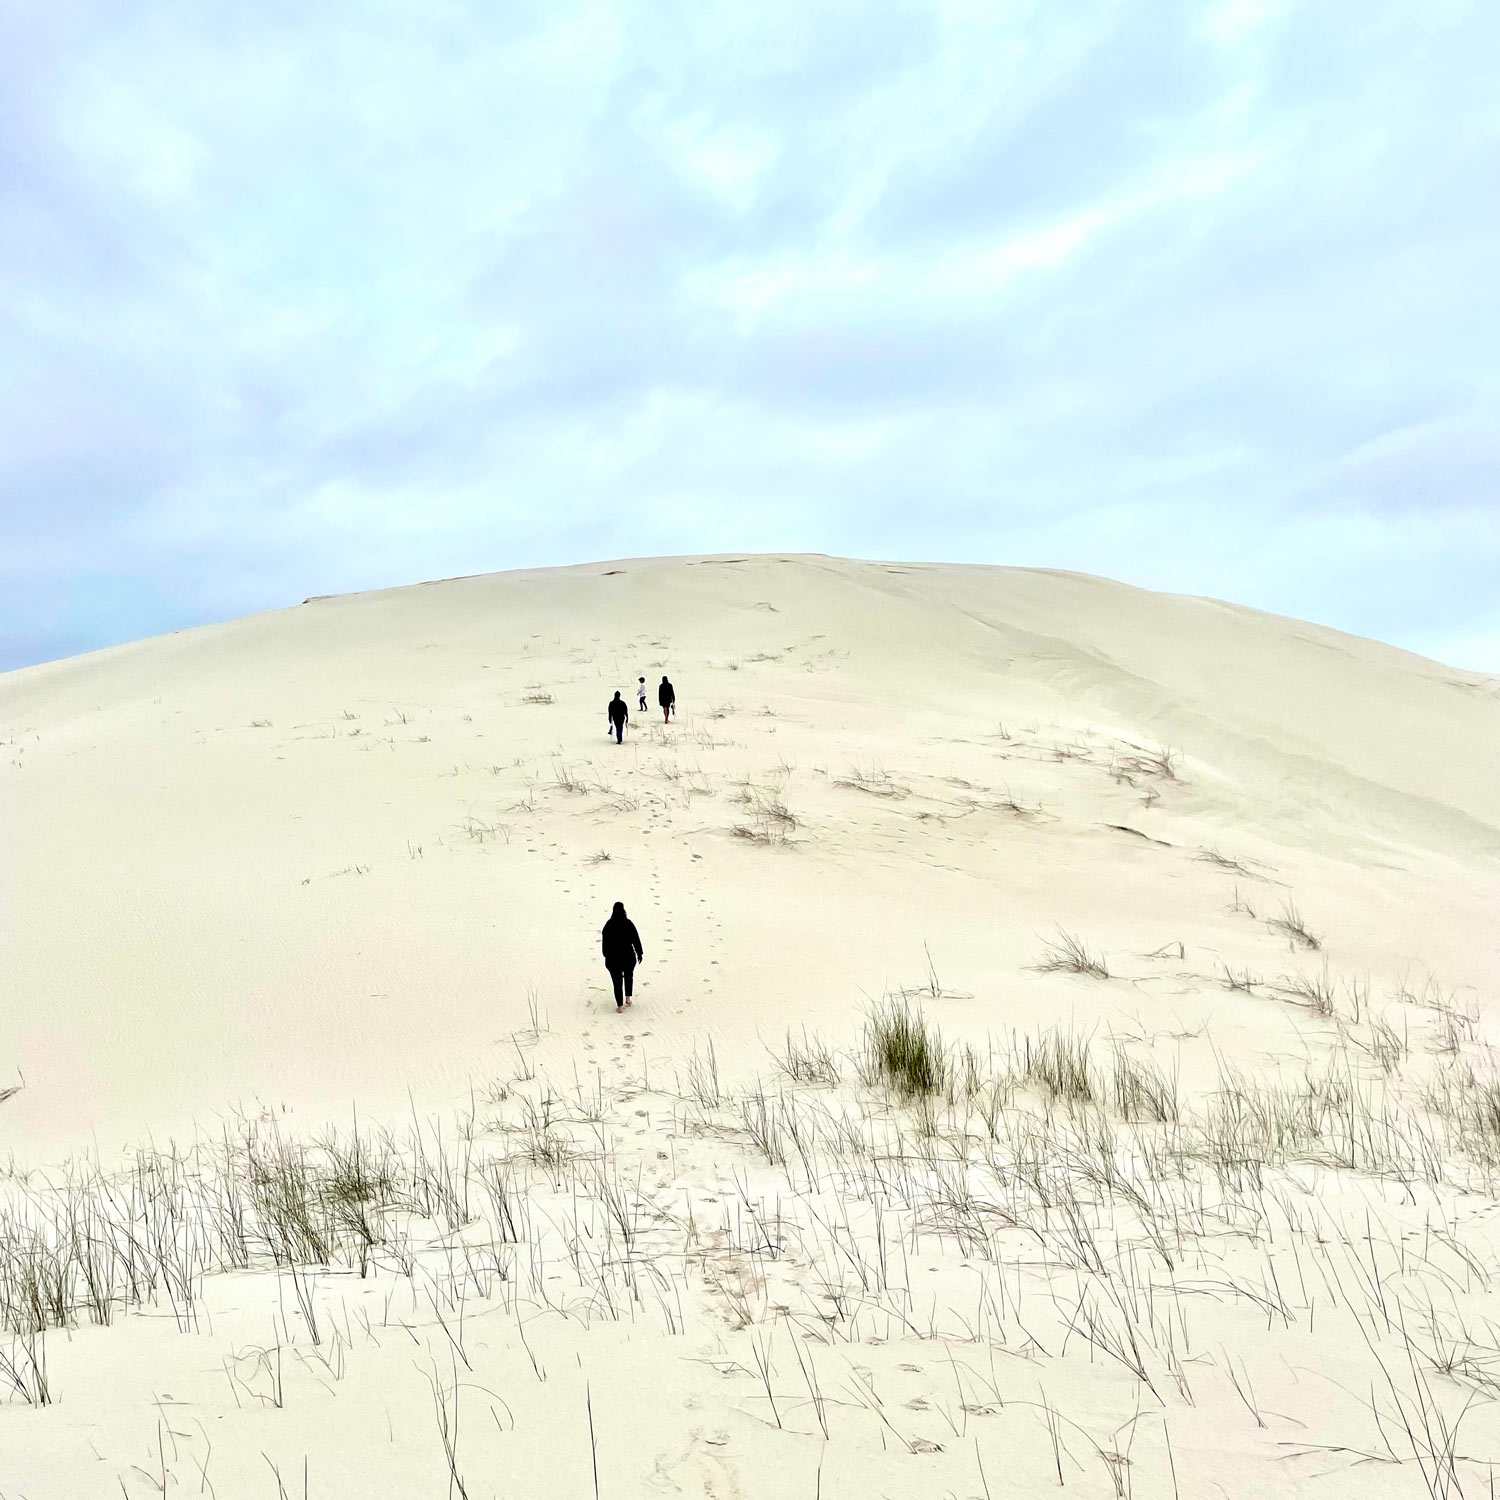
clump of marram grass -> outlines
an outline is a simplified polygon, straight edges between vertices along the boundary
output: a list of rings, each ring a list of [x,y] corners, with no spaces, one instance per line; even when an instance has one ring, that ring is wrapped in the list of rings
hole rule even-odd
[[[269,1142],[247,1141],[246,1175],[249,1201],[256,1214],[275,1264],[327,1264],[331,1259],[336,1234],[314,1159],[300,1143],[288,1142],[276,1135]]]
[[[1034,967],[1039,972],[1063,972],[1080,974],[1099,979],[1108,979],[1110,975],[1105,956],[1092,953],[1081,939],[1059,927],[1057,941],[1044,941],[1045,955]]]
[[[867,1084],[886,1084],[903,1098],[933,1095],[942,1088],[946,1071],[946,1061],[940,1035],[935,1027],[929,1027],[920,1009],[903,997],[889,1000],[873,1008],[866,1021],[861,1071]]]
[[[1492,1074],[1481,1079],[1470,1067],[1449,1066],[1440,1069],[1423,1090],[1423,1103],[1431,1113],[1451,1127],[1463,1152],[1476,1162],[1492,1170],[1500,1166],[1500,1078]]]
[[[326,1163],[319,1190],[323,1210],[334,1231],[350,1237],[355,1245],[367,1252],[383,1238],[383,1216],[400,1202],[399,1177],[392,1144],[387,1140],[372,1140],[355,1131],[345,1140],[332,1131],[318,1142]],[[364,1274],[368,1258],[359,1256],[360,1271]]]
[[[1124,1120],[1169,1123],[1179,1117],[1178,1081],[1175,1069],[1168,1074],[1153,1058],[1137,1058],[1117,1045],[1114,1050],[1110,1086],[1111,1103]]]
[[[1026,1036],[1018,1057],[1019,1072],[1024,1081],[1037,1088],[1051,1099],[1073,1104],[1093,1103],[1099,1100],[1102,1091],[1095,1076],[1090,1053],[1090,1038],[1052,1028],[1035,1038]]]

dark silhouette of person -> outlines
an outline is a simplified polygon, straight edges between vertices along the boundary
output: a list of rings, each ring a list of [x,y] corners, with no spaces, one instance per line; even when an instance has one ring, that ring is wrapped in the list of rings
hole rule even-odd
[[[628,707],[617,690],[607,708],[609,725],[613,728],[618,744],[623,740],[623,730],[628,718]]]
[[[602,929],[602,951],[606,967],[611,977],[617,1012],[632,1003],[633,973],[637,961],[643,958],[643,951],[637,929],[626,913],[623,903],[615,901],[611,916]]]
[[[668,721],[675,710],[675,691],[668,678],[664,675],[658,690],[658,701],[663,710],[664,722]]]

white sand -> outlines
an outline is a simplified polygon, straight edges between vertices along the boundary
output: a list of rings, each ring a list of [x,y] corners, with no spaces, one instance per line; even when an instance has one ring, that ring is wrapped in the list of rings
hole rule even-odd
[[[1131,1314],[1155,1332],[1148,1384],[1067,1327],[1067,1312],[1141,1279],[1074,1265],[1022,1235],[1001,1254],[905,1225],[900,1306],[815,1324],[793,1318],[855,1264],[825,1217],[846,1200],[755,1154],[733,1099],[720,1120],[684,1098],[689,1061],[711,1037],[726,1095],[766,1077],[789,1026],[854,1049],[871,998],[925,985],[928,1019],[982,1049],[1056,1023],[1139,1040],[1198,1097],[1215,1087],[1223,1058],[1258,1075],[1366,1046],[1371,1017],[1386,1017],[1411,1043],[1413,1076],[1463,1060],[1482,1072],[1500,971],[1500,682],[1301,622],[1056,572],[752,557],[628,562],[484,577],[332,599],[0,677],[0,1089],[0,1139],[20,1170],[152,1138],[159,1147],[262,1114],[292,1139],[358,1119],[402,1128],[474,1109],[482,1152],[506,1150],[521,1101],[593,1093],[605,1115],[562,1203],[607,1159],[653,1207],[652,1283],[611,1308],[562,1229],[553,1308],[537,1276],[481,1287],[450,1247],[494,1227],[413,1226],[418,1270],[318,1277],[325,1322],[314,1345],[289,1275],[266,1269],[203,1277],[187,1315],[158,1287],[140,1309],[45,1337],[53,1405],[0,1407],[0,1495],[275,1494],[333,1496],[440,1495],[449,1487],[429,1375],[466,1390],[459,1465],[471,1496],[593,1493],[585,1400],[594,1404],[602,1495],[810,1496],[821,1494],[1038,1494],[1062,1477],[1080,1494],[1180,1494],[1424,1494],[1423,1461],[1393,1427],[1401,1398],[1385,1396],[1388,1448],[1366,1398],[1387,1367],[1417,1401],[1406,1345],[1314,1261],[1335,1232],[1290,1228],[1300,1211],[1389,1226],[1364,1271],[1378,1282],[1440,1222],[1466,1245],[1412,1292],[1482,1330],[1489,1275],[1500,1273],[1489,1199],[1347,1171],[1289,1169],[1257,1199],[1263,1223],[1216,1224],[1154,1272],[1179,1291]],[[598,954],[598,930],[615,899],[625,901],[647,948],[634,1008],[617,1018]],[[1445,1413],[1472,1397],[1459,1451],[1500,1461],[1492,1384],[1432,1373]],[[1108,959],[1107,981],[1034,968],[1061,926]],[[745,1206],[782,1198],[804,1237],[757,1253]],[[677,721],[635,723],[634,682],[669,672],[680,696]],[[1340,1014],[1319,1017],[1274,987],[1326,966]],[[1035,1326],[1003,1296],[1034,1274],[1053,1290]],[[1267,925],[1290,901],[1324,945],[1313,953]],[[633,706],[625,745],[606,739],[605,703],[617,687]],[[825,1371],[827,1440],[792,1341]],[[1255,1262],[1217,1279],[1203,1268],[1204,1243]],[[1243,1287],[1285,1274],[1274,1316]],[[262,1400],[275,1349],[282,1350],[284,1403]],[[444,1329],[463,1310],[469,1371]],[[1095,1204],[1100,1235],[1123,1244],[1114,1210]],[[1043,1406],[1076,1423],[1053,1448]],[[751,1355],[769,1346],[775,1410]],[[1264,981],[1247,993],[1222,984],[1225,966]],[[848,1235],[878,1243],[862,1199]],[[698,1258],[672,1238],[690,1208]],[[1160,1325],[1194,1319],[1164,1356]]]

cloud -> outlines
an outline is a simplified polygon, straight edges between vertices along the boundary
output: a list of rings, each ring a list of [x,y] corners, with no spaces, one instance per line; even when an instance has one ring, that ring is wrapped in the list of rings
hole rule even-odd
[[[1500,45],[1500,13],[1480,4],[1391,5],[985,0],[868,4],[678,3],[259,5],[63,0],[0,21],[0,669],[176,625],[412,577],[637,553],[765,546],[1074,567],[1299,614],[1424,650],[1466,642],[1467,664],[1499,671],[1494,471],[1500,336],[1500,124],[1486,63]]]

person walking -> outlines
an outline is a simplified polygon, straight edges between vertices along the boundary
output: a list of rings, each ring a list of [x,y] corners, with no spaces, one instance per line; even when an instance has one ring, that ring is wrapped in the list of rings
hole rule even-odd
[[[648,709],[646,678],[642,675],[638,680],[638,710],[644,716]]]
[[[617,690],[607,708],[609,726],[613,728],[617,742],[621,742],[623,738],[623,730],[628,718],[628,707]]]
[[[663,675],[658,691],[658,701],[663,710],[664,722],[669,721],[675,710],[675,691],[668,678]]]
[[[602,951],[606,967],[611,977],[617,1013],[632,1004],[634,966],[644,955],[637,929],[627,915],[623,903],[616,901],[613,906],[612,914],[602,929]]]

